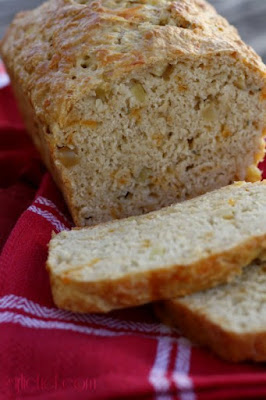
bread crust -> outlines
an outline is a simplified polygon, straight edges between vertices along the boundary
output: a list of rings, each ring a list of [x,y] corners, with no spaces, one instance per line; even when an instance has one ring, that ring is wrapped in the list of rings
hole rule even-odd
[[[154,310],[158,318],[168,325],[177,326],[183,334],[196,343],[209,348],[221,358],[231,362],[252,361],[261,362],[266,361],[266,332],[243,333],[243,334],[223,329],[221,326],[208,319],[208,317],[201,311],[194,312],[182,302],[172,300],[156,304],[155,303]]]
[[[151,271],[131,274],[119,279],[107,279],[95,282],[85,282],[74,276],[70,278],[57,274],[54,270],[49,256],[47,263],[47,269],[49,273],[53,297],[56,305],[61,308],[68,310],[82,312],[92,312],[103,313],[116,309],[139,305],[162,299],[168,299],[183,296],[191,293],[209,288],[228,281],[241,272],[241,269],[249,264],[265,252],[266,246],[266,234],[259,237],[253,237],[236,247],[220,254],[216,254],[189,265],[175,265]],[[51,251],[51,242],[49,249]]]

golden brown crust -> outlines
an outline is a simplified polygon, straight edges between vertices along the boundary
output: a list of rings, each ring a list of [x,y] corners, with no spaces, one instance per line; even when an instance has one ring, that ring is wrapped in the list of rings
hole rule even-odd
[[[209,348],[223,359],[233,362],[238,362],[247,360],[258,361],[266,361],[266,332],[243,333],[245,334],[232,332],[224,329],[219,325],[209,320],[203,313],[198,312],[194,312],[182,302],[172,300],[154,305],[155,314],[165,323],[172,326],[177,326],[183,334],[193,341],[201,345]]]
[[[85,282],[74,276],[70,279],[62,274],[56,274],[48,258],[47,267],[50,277],[53,297],[56,305],[61,308],[74,311],[85,312],[107,312],[111,310],[144,304],[153,301],[172,298],[186,295],[198,291],[215,286],[220,283],[226,282],[241,271],[241,269],[260,256],[266,248],[266,235],[259,237],[254,237],[243,243],[235,248],[223,253],[203,259],[193,264],[184,266],[178,265],[167,268],[163,268],[151,271],[147,271],[137,274],[129,274],[123,278],[110,280],[111,279],[95,282]]]
[[[34,110],[33,106],[28,97],[25,97],[21,87],[18,85],[13,85],[13,89],[26,127],[31,136],[34,143],[47,167],[51,173],[56,183],[61,190],[70,211],[75,224],[79,225],[81,222],[78,217],[78,211],[74,205],[74,200],[72,199],[73,193],[71,189],[70,183],[64,175],[62,170],[55,165],[56,158],[55,151],[55,147],[53,144],[53,139],[47,131],[49,129],[47,125],[40,122],[40,121]]]
[[[18,14],[5,35],[1,47],[1,54],[12,77],[13,82],[22,86],[24,94],[28,96],[39,119],[49,126],[58,123],[60,128],[69,123],[68,116],[75,103],[100,84],[107,86],[111,81],[116,80],[131,72],[162,62],[185,58],[196,59],[204,56],[208,57],[225,53],[249,66],[250,70],[256,71],[265,77],[265,67],[254,51],[242,42],[236,30],[223,18],[218,15],[212,7],[202,0],[184,0],[177,2],[161,0],[152,2],[145,0],[135,3],[125,0],[118,3],[111,0],[93,1],[86,4],[80,4],[74,0],[51,0],[35,10]]]

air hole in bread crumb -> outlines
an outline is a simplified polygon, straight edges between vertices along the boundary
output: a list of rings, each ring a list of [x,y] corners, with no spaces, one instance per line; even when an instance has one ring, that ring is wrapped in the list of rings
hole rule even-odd
[[[191,139],[189,139],[187,140],[189,149],[191,150],[193,148],[194,140],[192,137]]]
[[[167,138],[170,139],[171,139],[172,135],[173,137],[173,132],[169,132],[167,135]]]
[[[188,171],[194,168],[194,164],[191,164],[186,167],[186,171]]]
[[[128,191],[123,194],[119,196],[118,197],[119,200],[124,199],[132,199],[133,195],[131,192]]]
[[[86,55],[85,55],[81,61],[80,64],[81,67],[85,69],[89,67],[90,63],[90,56]]]
[[[133,194],[129,192],[127,192],[124,197],[124,198],[131,199],[133,196]]]
[[[194,108],[195,110],[199,110],[200,108],[200,102],[201,100],[199,96],[196,96],[195,99],[195,103]]]
[[[169,81],[170,77],[174,70],[174,66],[170,64],[166,67],[166,68],[163,74],[162,75],[163,79],[167,81],[168,79]]]

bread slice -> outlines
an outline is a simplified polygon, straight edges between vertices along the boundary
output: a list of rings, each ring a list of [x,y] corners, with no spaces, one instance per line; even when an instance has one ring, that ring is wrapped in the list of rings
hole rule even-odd
[[[173,298],[214,286],[229,279],[256,258],[265,256],[266,244],[266,181],[256,183],[248,183],[240,182],[182,203],[168,207],[146,215],[111,222],[93,227],[61,232],[52,239],[49,246],[49,255],[47,263],[54,300],[57,306],[74,311],[91,312],[106,312],[113,309],[138,305],[160,299]]]
[[[221,357],[227,360],[236,362],[245,360],[262,361],[266,361],[266,263],[254,263],[244,269],[243,274],[230,283],[226,284],[182,298],[166,301],[156,305],[155,310],[156,314],[165,322],[172,325],[176,325],[184,334],[194,341],[210,348]]]
[[[207,3],[202,0],[102,0],[98,2],[87,0],[50,0],[35,10],[18,14],[2,41],[1,51],[28,130],[48,167],[63,192],[77,226],[93,225],[112,219],[142,214],[229,184],[236,180],[260,180],[260,172],[256,166],[264,154],[266,83],[266,69],[258,55],[242,42],[236,30]]]

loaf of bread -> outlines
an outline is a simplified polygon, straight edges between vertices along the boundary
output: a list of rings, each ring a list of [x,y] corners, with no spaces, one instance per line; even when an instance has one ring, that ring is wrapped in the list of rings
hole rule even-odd
[[[18,14],[5,35],[0,50],[11,78],[12,84],[28,129],[47,166],[62,190],[75,222],[79,226],[90,225],[116,218],[145,213],[226,185],[236,180],[260,180],[260,173],[256,166],[264,155],[265,115],[265,67],[254,51],[240,40],[238,33],[203,0],[50,0],[35,10]]]
[[[253,265],[247,267],[241,276],[237,278],[231,283],[178,299],[163,302],[155,306],[155,313],[165,322],[172,325],[178,326],[182,332],[194,341],[210,348],[221,357],[227,360],[236,362],[245,360],[262,361],[266,361],[266,303],[265,299],[266,277],[266,264],[253,263]]]
[[[90,227],[61,232],[52,239],[49,246],[49,255],[47,263],[54,301],[58,307],[80,312],[106,312],[114,309],[138,305],[161,299],[173,298],[214,286],[229,280],[254,259],[264,257],[266,252],[266,181],[255,183],[238,183],[145,215],[110,222]]]

